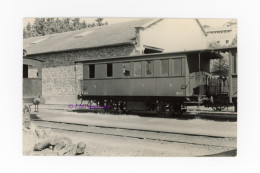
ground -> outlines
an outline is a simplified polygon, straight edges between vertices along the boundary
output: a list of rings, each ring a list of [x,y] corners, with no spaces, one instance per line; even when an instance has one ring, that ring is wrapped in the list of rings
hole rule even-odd
[[[119,129],[115,132],[110,132],[107,130],[107,134],[98,129],[90,129],[96,133],[89,133],[89,128],[87,129],[88,133],[80,132],[49,129],[43,129],[39,128],[37,122],[32,122],[33,126],[38,129],[46,131],[51,136],[65,136],[70,138],[73,142],[75,144],[82,141],[86,144],[86,149],[84,155],[89,156],[173,156],[180,156],[184,157],[189,156],[202,156],[215,154],[236,149],[237,145],[236,136],[236,132],[237,122],[220,121],[206,120],[197,118],[188,120],[178,119],[169,119],[150,117],[145,117],[134,115],[112,115],[102,114],[84,113],[68,112],[64,110],[58,110],[42,109],[37,116],[43,120],[47,120],[77,123],[92,125],[118,127],[162,131],[186,134],[194,134],[226,137],[207,140],[208,137],[194,136],[190,136],[184,137],[177,134],[169,137],[167,138],[180,141],[178,142],[171,142],[156,140],[150,140],[150,137],[155,137],[156,134],[151,134],[148,138],[135,138],[123,137],[123,136],[131,133]],[[32,151],[34,145],[41,140],[27,132],[24,135],[24,155],[57,155],[47,149],[42,153]],[[138,132],[138,135],[148,135],[144,132]],[[121,134],[121,136],[111,135],[107,135],[112,133]],[[166,139],[167,137],[159,136],[157,137],[161,139]],[[198,143],[201,142],[201,145],[195,145],[191,143]],[[74,126],[82,130],[84,129],[76,126]]]

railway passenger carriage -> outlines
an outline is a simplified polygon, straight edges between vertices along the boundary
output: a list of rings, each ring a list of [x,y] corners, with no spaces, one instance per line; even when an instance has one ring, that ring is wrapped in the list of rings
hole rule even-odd
[[[199,50],[197,51],[193,51],[169,53],[150,54],[124,57],[120,57],[100,59],[94,59],[74,62],[77,63],[83,63],[83,80],[81,84],[81,93],[77,97],[82,100],[94,101],[97,105],[108,105],[111,111],[121,112],[135,110],[152,110],[157,111],[160,115],[165,116],[182,113],[185,109],[184,102],[194,100],[198,101],[198,98],[201,98],[210,94],[209,84],[212,80],[210,73],[210,59],[222,58],[219,52],[210,50]]]

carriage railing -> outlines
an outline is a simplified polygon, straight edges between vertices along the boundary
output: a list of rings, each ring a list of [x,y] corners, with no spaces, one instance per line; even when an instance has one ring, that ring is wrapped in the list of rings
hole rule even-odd
[[[210,79],[209,77],[207,82],[208,82],[206,86],[207,87],[206,91],[207,89],[207,94],[212,95],[225,95],[229,93],[229,84],[227,79],[225,78],[215,78],[211,77]]]

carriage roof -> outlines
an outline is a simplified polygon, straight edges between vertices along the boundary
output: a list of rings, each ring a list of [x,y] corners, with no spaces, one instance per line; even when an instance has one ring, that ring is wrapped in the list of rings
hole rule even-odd
[[[200,54],[202,54],[204,57],[208,57],[210,59],[219,59],[223,58],[220,54],[220,53],[232,51],[237,50],[237,47],[225,47],[225,48],[207,49],[194,50],[186,51],[171,52],[163,53],[144,54],[140,55],[124,56],[116,57],[102,58],[83,60],[75,61],[75,63],[92,63],[110,60],[118,60],[137,59],[142,58],[146,59],[150,57],[159,56],[164,56],[171,55],[176,56],[181,55]]]

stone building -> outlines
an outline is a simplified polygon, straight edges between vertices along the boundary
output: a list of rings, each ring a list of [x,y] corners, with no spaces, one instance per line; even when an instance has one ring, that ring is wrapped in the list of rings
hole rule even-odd
[[[208,43],[216,42],[222,46],[227,46],[231,45],[233,40],[237,37],[237,22],[236,20],[232,20],[226,23],[222,26],[216,27],[210,27],[208,25],[205,29],[205,32],[206,30],[208,36],[207,37]]]
[[[23,40],[23,45],[27,53],[28,58],[43,60],[42,79],[42,94],[45,99],[45,104],[74,104],[78,102],[76,97],[80,90],[80,82],[83,78],[82,64],[75,65],[74,61],[96,58],[112,57],[129,56],[139,54],[158,53],[162,52],[177,51],[200,49],[207,48],[206,38],[207,34],[197,19],[156,19],[146,18],[132,21],[79,30],[49,35],[29,38]],[[34,68],[30,68],[29,76],[34,77],[37,73]]]

